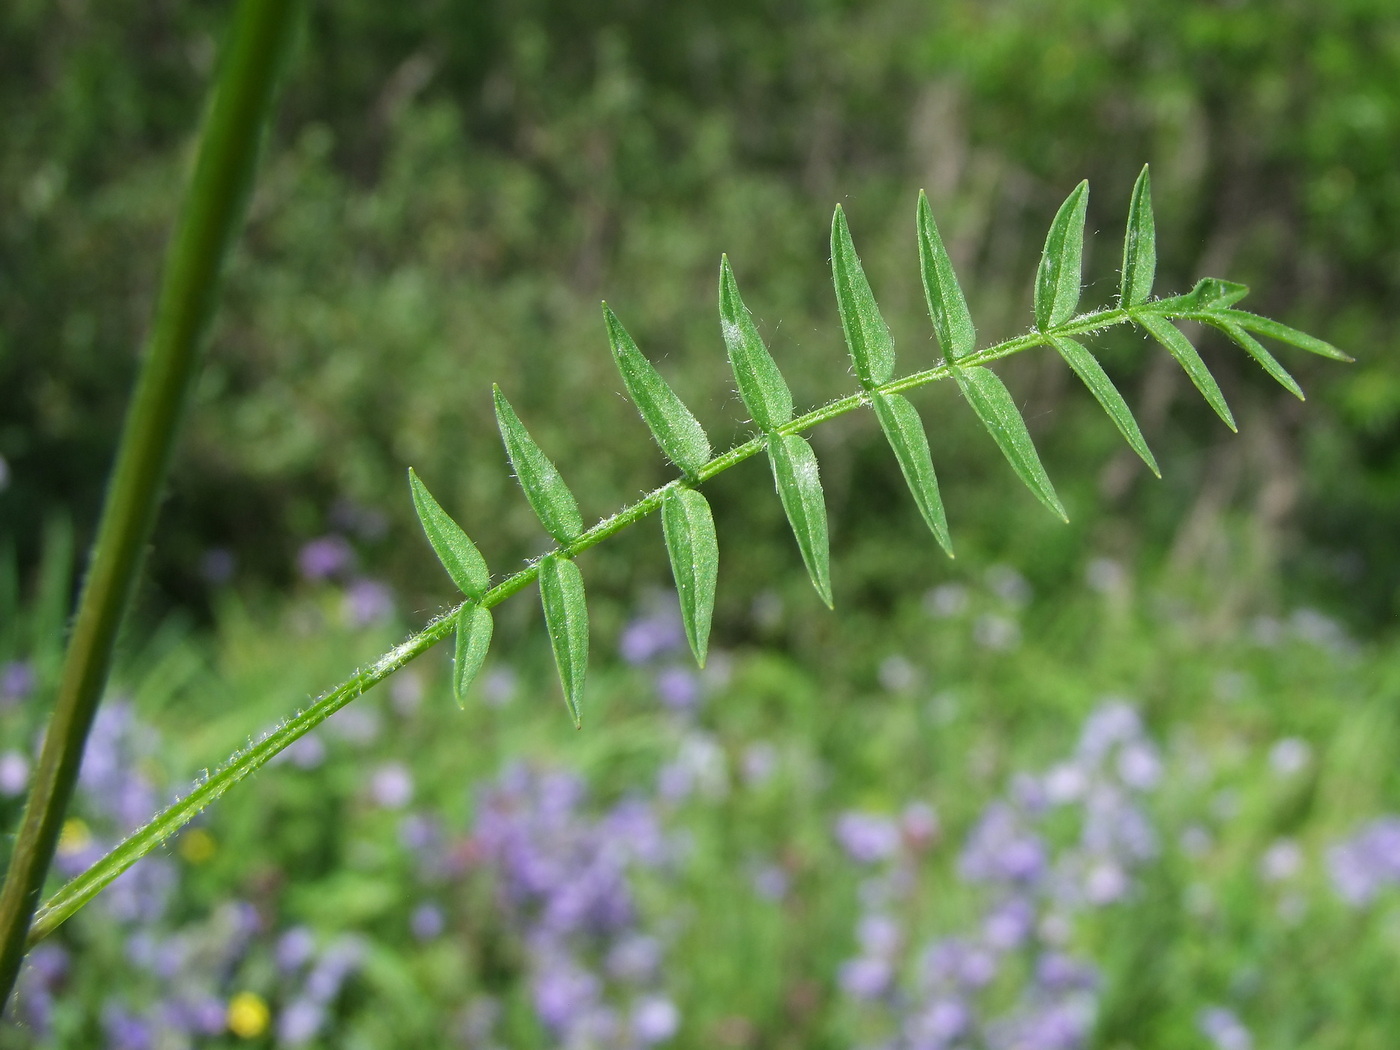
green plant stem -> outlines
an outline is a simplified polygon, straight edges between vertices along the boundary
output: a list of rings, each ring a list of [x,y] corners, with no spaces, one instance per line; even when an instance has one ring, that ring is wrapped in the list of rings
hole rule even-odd
[[[240,0],[204,122],[188,194],[169,249],[152,332],[128,414],[43,747],[0,897],[0,1012],[4,1009],[18,974],[31,923],[79,771],[85,742],[104,688],[121,619],[129,603],[155,516],[175,437],[196,373],[200,350],[212,318],[225,261],[245,215],[262,133],[271,112],[276,83],[297,22],[298,4],[284,0]]]
[[[30,936],[32,944],[48,935],[129,867],[160,844],[231,787],[267,763],[272,757],[366,691],[453,633],[460,604],[437,617],[416,634],[318,699],[258,742],[237,753],[206,780],[56,892],[37,913]],[[678,477],[584,532],[573,542],[552,552],[571,559],[658,510],[667,492],[688,482]],[[828,403],[777,428],[779,434],[798,434],[869,403],[870,392],[864,391]],[[992,346],[961,359],[959,369],[980,365],[1050,342],[1049,334],[1035,331]],[[697,485],[756,455],[765,448],[766,436],[757,436],[711,459],[695,473]],[[1128,309],[1112,308],[1081,315],[1052,330],[1055,336],[1084,334],[1131,321]],[[540,558],[487,591],[478,604],[491,609],[537,580]],[[953,366],[942,362],[936,367],[893,380],[875,389],[888,393],[907,391],[952,376]],[[1151,303],[1132,310],[1153,313]]]

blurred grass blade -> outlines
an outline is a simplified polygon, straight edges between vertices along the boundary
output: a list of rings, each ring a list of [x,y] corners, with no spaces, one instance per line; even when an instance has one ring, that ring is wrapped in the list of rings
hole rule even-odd
[[[975,329],[963,294],[935,222],[925,193],[921,189],[918,202],[917,227],[921,276],[928,309],[941,350],[948,360],[955,361],[971,353],[975,346]]]
[[[966,399],[995,440],[1018,475],[1043,504],[1065,522],[1069,518],[1041,463],[1021,414],[1017,409],[1009,391],[999,377],[982,366],[955,370],[954,376]]]
[[[630,397],[664,454],[689,477],[694,477],[710,458],[711,446],[702,426],[652,364],[645,357],[605,302],[603,310],[612,352]]]
[[[1073,317],[1080,295],[1084,229],[1088,196],[1088,182],[1083,180],[1071,193],[1057,213],[1048,234],[1037,273],[1034,298],[1034,311],[1037,328],[1043,331],[1062,324]]]
[[[1274,320],[1241,310],[1220,311],[1222,316],[1257,334],[1276,339],[1303,350],[1331,359],[1351,363],[1355,359],[1329,343]]]
[[[562,545],[567,546],[583,532],[583,524],[577,503],[555,466],[533,440],[499,388],[493,385],[493,393],[498,425],[510,460],[527,499],[547,531]]]
[[[438,558],[458,588],[470,598],[479,599],[489,586],[489,575],[485,561],[472,541],[456,522],[444,511],[413,470],[409,467],[409,477],[413,501],[421,525]]]
[[[815,452],[803,437],[796,435],[771,434],[767,445],[771,466],[780,498],[813,585],[828,607],[834,607],[830,578],[828,530],[826,513]]]
[[[468,600],[457,613],[455,652],[452,678],[454,695],[460,708],[465,706],[467,692],[483,663],[487,654],[493,632],[493,619],[489,610]]]
[[[1260,364],[1269,375],[1300,400],[1305,400],[1305,396],[1300,386],[1287,370],[1274,358],[1272,354],[1239,325],[1233,321],[1211,318],[1210,322],[1226,334]]]
[[[881,427],[893,451],[921,514],[944,551],[952,558],[953,552],[945,512],[931,458],[925,430],[915,407],[904,396],[876,391],[872,395],[872,405]]]
[[[717,537],[710,507],[701,492],[680,486],[667,492],[662,503],[662,522],[665,541],[675,580],[687,639],[699,666],[703,667],[706,659],[716,588],[718,561]]]
[[[842,207],[838,204],[834,214],[831,235],[831,261],[838,308],[847,345],[861,383],[867,387],[887,383],[894,375],[895,353],[890,333],[881,315],[853,244]]]
[[[587,609],[581,572],[572,561],[551,552],[540,561],[538,579],[545,619],[566,703],[576,728],[581,728],[581,714],[589,646]]]
[[[89,733],[104,690],[123,617],[135,588],[166,481],[179,424],[190,401],[228,259],[244,220],[279,81],[305,8],[287,0],[241,0],[232,14],[201,123],[193,167],[164,262],[154,318],[125,420],[51,709],[25,806],[7,850],[8,865],[0,893],[0,1014],[4,1013],[20,968],[31,923],[60,836]]]
[[[1152,210],[1148,165],[1144,165],[1134,185],[1131,197],[1121,274],[1120,305],[1125,308],[1139,305],[1149,298],[1155,277],[1156,260],[1155,239],[1155,222]]]
[[[1161,472],[1127,404],[1098,361],[1084,346],[1072,339],[1060,336],[1051,336],[1051,342],[1072,369],[1082,380],[1110,417],[1130,446],[1143,460],[1157,477],[1161,478]]]
[[[1134,319],[1152,334],[1177,360],[1202,395],[1231,430],[1237,433],[1237,426],[1220,390],[1199,354],[1187,339],[1172,322],[1163,317],[1150,314],[1135,315]]]
[[[793,400],[787,384],[764,345],[751,317],[740,296],[728,258],[723,256],[721,266],[719,301],[722,333],[741,397],[756,424],[765,432],[771,432],[791,420],[793,413]]]

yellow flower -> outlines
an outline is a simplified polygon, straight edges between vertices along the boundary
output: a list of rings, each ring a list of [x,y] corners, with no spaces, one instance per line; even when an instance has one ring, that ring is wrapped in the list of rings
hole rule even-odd
[[[178,851],[182,858],[192,865],[200,865],[211,859],[218,849],[215,839],[208,831],[201,828],[195,828],[185,833],[180,839],[178,845]]]
[[[58,846],[58,853],[65,855],[71,855],[81,852],[90,846],[93,840],[89,828],[81,819],[74,817],[66,820],[61,830]]]
[[[228,1028],[237,1036],[247,1039],[255,1038],[267,1030],[270,1020],[270,1011],[266,1002],[254,992],[244,991],[235,995],[228,1005],[227,1016]]]

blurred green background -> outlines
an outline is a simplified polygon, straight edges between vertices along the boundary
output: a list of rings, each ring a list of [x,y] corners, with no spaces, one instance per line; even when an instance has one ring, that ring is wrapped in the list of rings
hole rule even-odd
[[[909,369],[936,356],[918,285],[912,225],[916,189],[927,188],[986,342],[1025,329],[1036,257],[1055,206],[1081,177],[1092,181],[1085,304],[1112,300],[1128,191],[1142,162],[1152,163],[1163,293],[1213,274],[1253,285],[1247,306],[1323,336],[1359,358],[1351,369],[1286,356],[1311,398],[1300,406],[1214,334],[1202,346],[1243,426],[1238,438],[1221,429],[1167,355],[1128,335],[1104,351],[1166,469],[1162,484],[1149,478],[1058,360],[1032,353],[1004,368],[1075,520],[1064,530],[1035,507],[954,395],[939,389],[921,394],[960,552],[1013,560],[1039,584],[1062,583],[1089,551],[1232,580],[1251,601],[1303,595],[1368,631],[1396,617],[1400,574],[1400,377],[1393,320],[1400,284],[1400,26],[1390,3],[950,2],[890,3],[722,3],[655,12],[633,4],[355,4],[313,8],[268,152],[153,548],[144,611],[209,610],[208,551],[228,551],[238,588],[284,587],[300,543],[359,521],[362,564],[425,604],[441,598],[426,548],[416,537],[403,474],[413,464],[501,570],[538,548],[539,533],[506,471],[489,406],[489,383],[499,382],[583,499],[585,516],[601,516],[666,476],[663,463],[620,395],[596,304],[604,296],[719,440],[742,433],[743,416],[723,359],[714,304],[718,255],[725,251],[801,404],[817,404],[850,386],[826,263],[830,209],[840,200]],[[94,520],[225,9],[215,5],[53,5],[20,0],[0,15],[0,81],[5,147],[0,158],[0,453],[8,466],[0,529],[32,568],[45,521],[68,514],[84,540]],[[943,575],[870,419],[854,419],[817,434],[834,525],[838,593],[859,608],[895,583],[887,562],[917,550],[923,576]],[[766,483],[755,466],[715,485],[728,578],[794,579],[797,563],[774,500],[743,498]],[[627,539],[596,554],[595,585],[626,595],[661,571],[657,543]],[[753,588],[723,584],[722,602],[748,602]]]
[[[529,932],[492,894],[481,801],[510,780],[517,757],[536,771],[574,769],[591,791],[578,828],[638,799],[685,845],[667,867],[636,875],[637,921],[666,945],[680,1046],[846,1048],[872,1039],[890,1020],[850,993],[843,967],[856,955],[871,868],[832,828],[848,814],[901,821],[913,806],[935,806],[941,829],[930,840],[901,832],[915,876],[891,908],[917,937],[956,935],[980,887],[959,879],[958,848],[999,801],[1077,761],[1094,712],[1134,713],[1161,784],[1143,803],[1159,847],[1122,898],[1080,914],[1063,942],[1100,969],[1095,1037],[1068,1045],[1239,1048],[1235,1010],[1262,1045],[1391,1046],[1400,1008],[1400,822],[1366,824],[1393,849],[1346,890],[1337,850],[1361,851],[1362,823],[1400,809],[1400,17],[1389,0],[752,0],[689,5],[433,2],[312,6],[255,190],[99,734],[106,772],[136,800],[114,815],[101,781],[86,783],[59,861],[79,866],[207,766],[446,607],[452,591],[416,526],[405,480],[411,464],[502,575],[545,547],[510,474],[490,410],[498,382],[576,492],[587,520],[608,514],[670,475],[628,402],[606,346],[603,298],[704,423],[718,447],[747,434],[718,331],[715,278],[725,251],[768,343],[803,407],[853,389],[826,260],[830,218],[840,201],[907,372],[937,357],[916,268],[914,201],[926,189],[986,345],[1031,325],[1031,286],[1045,230],[1070,189],[1091,185],[1085,309],[1114,300],[1128,194],[1142,163],[1151,163],[1162,294],[1184,291],[1203,275],[1251,284],[1244,306],[1318,335],[1355,356],[1350,367],[1282,349],[1304,405],[1216,334],[1191,332],[1241,423],[1232,436],[1162,350],[1123,331],[1094,343],[1164,467],[1156,482],[1056,356],[1033,351],[996,369],[1009,382],[1072,519],[1061,525],[1022,486],[948,384],[916,393],[939,471],[957,555],[949,562],[925,530],[878,428],[862,413],[813,432],[832,526],[835,613],[808,584],[766,469],[744,464],[707,485],[720,530],[714,658],[702,676],[685,669],[683,645],[639,657],[626,646],[673,610],[658,526],[626,532],[580,558],[590,596],[594,656],[583,733],[565,723],[537,605],[523,594],[500,608],[489,665],[464,714],[451,704],[445,652],[356,703],[61,931],[0,1046],[442,1046],[488,999],[501,1014],[472,1045],[555,1046],[534,1012]],[[229,5],[17,0],[0,8],[0,826],[14,825]],[[316,1001],[321,1027],[298,1039],[281,953],[298,936],[329,956],[350,937],[360,953]],[[1002,972],[983,1005],[995,1014],[1017,997],[1029,956]],[[171,979],[135,941],[194,959]],[[1057,851],[1073,840],[1070,817],[1045,832]],[[423,856],[439,849],[455,868],[424,872]]]

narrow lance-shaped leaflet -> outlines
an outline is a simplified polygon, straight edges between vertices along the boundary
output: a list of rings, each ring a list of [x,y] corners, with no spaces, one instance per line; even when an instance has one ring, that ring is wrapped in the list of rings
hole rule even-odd
[[[1120,304],[1125,308],[1135,307],[1145,302],[1150,295],[1155,276],[1156,259],[1155,242],[1155,222],[1152,210],[1148,166],[1144,165],[1135,183],[1131,196],[1121,275]]]
[[[1036,276],[1034,306],[1036,325],[1042,332],[1064,323],[1073,317],[1081,292],[1083,239],[1088,196],[1088,182],[1083,180],[1071,193],[1057,213],[1050,228]]]
[[[790,390],[765,346],[749,313],[741,298],[727,256],[722,256],[719,299],[722,334],[741,397],[756,424],[767,434],[791,420],[793,413],[793,402]]]
[[[676,585],[686,636],[698,664],[704,666],[706,658],[715,597],[718,562],[717,536],[710,507],[701,492],[685,487],[669,489],[663,498],[661,510],[664,537]]]
[[[421,524],[435,552],[449,575],[468,599],[457,612],[455,656],[452,675],[453,691],[459,706],[464,706],[467,691],[486,657],[493,631],[493,621],[490,611],[479,604],[490,582],[485,561],[463,529],[446,513],[411,467],[409,475],[412,498]]]
[[[962,291],[935,222],[925,193],[921,189],[918,200],[917,222],[920,268],[927,306],[942,351],[949,361],[956,361],[970,354],[975,346],[975,329]]]
[[[768,436],[767,448],[777,490],[813,585],[829,609],[834,607],[830,576],[828,526],[816,455],[806,440],[798,435],[775,434]]]
[[[1237,432],[1237,425],[1219,387],[1198,353],[1189,341],[1171,321],[1162,316],[1145,313],[1134,313],[1134,320],[1143,327],[1161,343],[1178,362],[1204,398],[1232,431]]]
[[[871,289],[853,245],[842,208],[838,204],[834,213],[831,234],[831,263],[835,290],[844,336],[859,379],[866,388],[889,382],[894,373],[895,353],[891,336],[876,303]]]
[[[1235,322],[1216,315],[1208,315],[1206,320],[1222,331],[1259,363],[1269,375],[1300,400],[1305,400],[1305,396],[1301,388],[1293,377],[1273,356],[1270,352]]]
[[[616,363],[630,397],[663,453],[690,478],[694,478],[710,457],[711,446],[702,426],[652,364],[646,358],[610,308],[604,302],[603,309],[609,340]]]
[[[1161,478],[1161,472],[1127,404],[1098,361],[1087,349],[1075,340],[1061,336],[1051,336],[1051,343],[1093,394],[1133,450],[1138,454],[1157,477]]]
[[[526,498],[549,534],[562,545],[567,546],[583,532],[583,524],[577,503],[555,466],[534,441],[498,387],[493,385],[493,395],[498,424],[507,453]]]
[[[587,609],[581,572],[573,562],[555,553],[549,553],[540,560],[538,580],[545,620],[566,703],[576,728],[581,728],[581,714],[589,646]]]
[[[907,484],[922,516],[942,548],[950,558],[954,556],[943,503],[931,459],[927,437],[917,411],[903,395],[874,391],[871,395],[872,405],[881,428],[895,455]]]
[[[1064,521],[1068,521],[1068,515],[1055,492],[1036,451],[1024,421],[1004,383],[997,375],[982,366],[956,370],[954,377],[965,398],[988,430],[1019,477],[1044,505]]]

